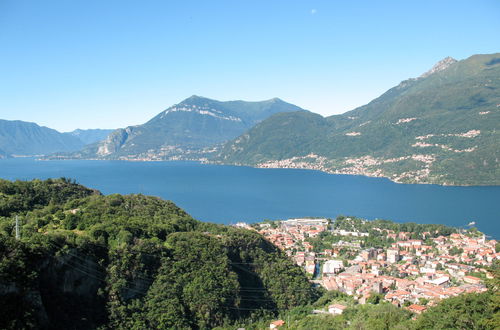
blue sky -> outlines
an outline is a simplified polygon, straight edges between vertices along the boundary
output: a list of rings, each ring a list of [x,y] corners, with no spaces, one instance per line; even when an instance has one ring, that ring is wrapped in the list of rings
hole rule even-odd
[[[323,115],[342,113],[368,102],[406,78],[418,76],[447,55],[460,60],[477,53],[500,52],[500,1],[446,1],[297,1],[291,0],[211,1],[134,1],[0,0],[0,118],[30,121],[63,131],[79,128],[114,128],[143,123],[167,107],[194,94],[221,100],[240,99],[254,101],[277,97]]]

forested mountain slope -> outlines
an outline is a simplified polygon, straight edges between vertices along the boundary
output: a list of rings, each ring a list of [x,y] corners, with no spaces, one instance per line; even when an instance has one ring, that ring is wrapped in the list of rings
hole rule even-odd
[[[346,113],[325,118],[309,113],[289,113],[274,115],[234,140],[226,144],[215,160],[222,163],[270,167],[292,167],[317,169],[333,173],[366,175],[387,177],[396,182],[449,184],[454,185],[500,185],[500,81],[500,53],[487,55],[476,55],[461,61],[446,58],[421,77],[404,81],[368,104]]]
[[[205,223],[195,220],[171,202],[142,195],[104,195],[64,179],[43,181],[15,182],[0,180],[0,311],[0,328],[94,329],[98,328],[127,329],[209,328],[249,317],[259,311],[272,314],[311,302],[317,295],[302,269],[294,264],[279,250],[257,233],[225,226]],[[16,215],[20,222],[20,239],[16,241],[14,224]]]
[[[258,102],[232,101],[223,102],[197,96],[192,96],[187,99],[166,109],[144,124],[116,130],[109,135],[105,140],[85,148],[79,152],[68,156],[72,158],[135,159],[165,159],[179,155],[187,155],[229,140],[236,137],[263,120],[274,114],[282,112],[301,111],[301,108],[276,98],[270,100]]]

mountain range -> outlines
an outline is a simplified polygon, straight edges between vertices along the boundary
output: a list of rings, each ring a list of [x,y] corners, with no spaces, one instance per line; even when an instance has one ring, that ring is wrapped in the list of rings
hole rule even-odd
[[[69,134],[76,137],[86,145],[98,142],[104,140],[108,135],[114,131],[113,129],[77,129],[73,131],[64,134]]]
[[[305,110],[276,98],[270,100],[258,102],[232,101],[223,102],[198,96],[191,96],[183,101],[168,108],[144,124],[115,130],[103,141],[88,146],[81,151],[69,156],[79,158],[122,159],[137,159],[158,160],[171,159],[180,155],[185,156],[193,153],[197,154],[205,148],[212,148],[216,145],[232,139],[240,135],[259,122],[276,113],[303,111]]]
[[[84,143],[76,137],[68,134],[64,134],[49,128],[40,126],[34,123],[19,121],[0,120],[0,151],[4,156],[15,155],[25,156],[47,154],[59,151],[74,151],[83,147]]]
[[[500,136],[498,130],[500,122],[500,53],[483,55],[475,55],[460,61],[446,57],[420,76],[403,81],[366,105],[339,115],[323,117],[277,98],[259,102],[231,101],[223,102],[194,95],[164,110],[144,124],[113,130],[78,130],[68,133],[61,133],[35,124],[16,121],[0,121],[0,158],[12,155],[55,154],[47,157],[53,159],[94,159],[161,160],[193,159],[222,164],[313,169],[334,173],[386,177],[396,182],[409,183],[426,183],[452,185],[500,185]]]
[[[460,185],[500,185],[500,125],[500,53],[487,55],[475,55],[459,62],[449,57],[436,64],[431,70],[416,78],[406,80],[366,105],[340,115],[325,117],[309,112],[276,114],[224,146],[215,158],[218,163],[248,165],[262,167],[283,167],[316,169],[332,173],[353,174],[387,177],[396,182]]]
[[[102,130],[98,129],[84,130],[79,129],[72,132],[62,133],[50,128],[40,126],[34,123],[16,120],[12,121],[8,120],[0,120],[0,158],[15,156],[24,156],[45,155],[57,152],[70,152],[79,150],[89,143],[93,143],[103,139],[113,130]]]

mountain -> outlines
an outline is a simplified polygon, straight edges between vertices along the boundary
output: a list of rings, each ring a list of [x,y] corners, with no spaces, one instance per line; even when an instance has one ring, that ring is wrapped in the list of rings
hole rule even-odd
[[[460,185],[500,185],[500,133],[498,129],[500,122],[500,53],[485,55],[475,55],[462,61],[446,58],[420,77],[406,80],[369,103],[346,113],[325,118],[311,113],[289,113],[274,115],[224,146],[215,158],[216,163],[241,164],[263,167],[288,167],[317,169],[332,173],[365,175],[386,177],[397,182]]]
[[[303,111],[303,109],[276,98],[270,100],[258,102],[232,101],[223,102],[197,96],[193,96],[163,111],[143,125],[131,126],[116,130],[109,135],[106,140],[92,145],[73,155],[82,158],[96,158],[153,159],[163,159],[177,155],[193,152],[227,141],[236,137],[263,120],[274,114],[282,112]]]
[[[45,127],[40,126],[34,123],[19,121],[0,120],[0,158],[3,152],[3,156],[12,155],[21,155],[25,156],[34,155],[48,154],[56,152],[66,152],[78,150],[83,147],[84,143],[80,141],[77,137],[61,133],[55,130]]]
[[[145,195],[101,195],[98,191],[81,186],[67,179],[49,179],[45,181],[0,181],[0,310],[0,329],[212,329],[228,323],[238,323],[255,316],[255,311],[266,311],[266,317],[274,316],[296,307],[309,305],[322,293],[308,281],[306,273],[283,252],[255,231],[197,221],[172,202]],[[12,223],[18,215],[20,239],[16,239]]]
[[[106,138],[110,133],[114,131],[113,129],[77,129],[73,131],[64,134],[69,134],[69,135],[77,137],[79,139],[86,145],[98,142],[106,139]]]

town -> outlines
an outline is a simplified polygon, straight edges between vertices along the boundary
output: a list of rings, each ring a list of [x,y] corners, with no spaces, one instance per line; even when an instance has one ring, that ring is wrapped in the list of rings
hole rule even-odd
[[[414,225],[416,231],[403,231],[405,225],[381,220],[369,221],[352,217],[339,217],[333,221],[326,219],[293,219],[281,221],[270,221],[252,225],[240,223],[236,226],[258,231],[264,237],[283,251],[308,273],[312,282],[329,290],[336,290],[352,296],[360,305],[376,299],[383,299],[395,305],[419,314],[443,299],[465,293],[487,291],[484,280],[493,276],[486,270],[496,259],[500,259],[496,240],[487,240],[483,234],[473,228],[465,231],[439,225]],[[347,306],[340,304],[332,304],[326,312],[340,315]]]

